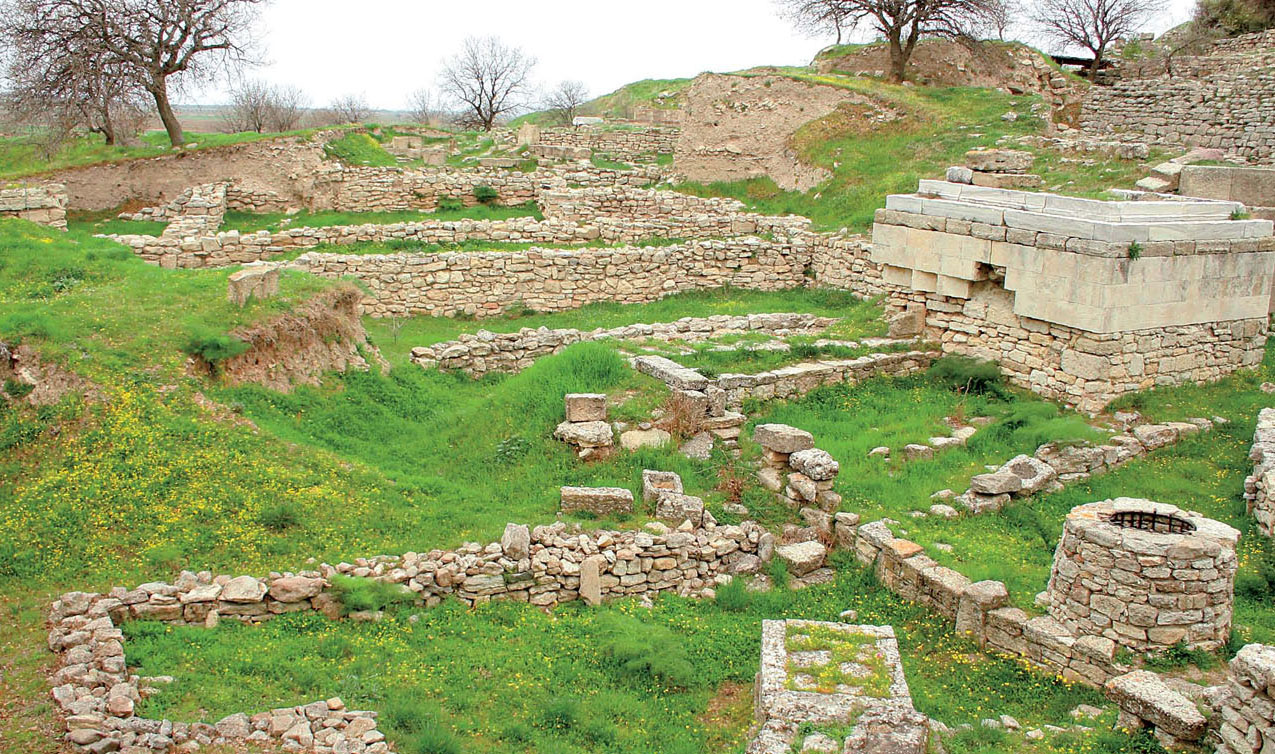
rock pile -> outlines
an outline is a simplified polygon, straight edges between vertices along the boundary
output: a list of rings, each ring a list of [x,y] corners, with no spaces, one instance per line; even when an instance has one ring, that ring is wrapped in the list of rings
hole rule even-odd
[[[614,445],[613,427],[607,422],[607,398],[605,394],[566,394],[565,399],[566,419],[555,428],[554,437],[573,447],[581,459],[604,457],[610,453]]]
[[[841,504],[841,496],[832,490],[840,465],[828,452],[815,448],[813,436],[808,432],[783,424],[761,424],[754,429],[753,438],[762,448],[762,467],[758,475],[761,485],[775,493],[790,507],[798,509],[814,506],[828,514],[835,513]]]
[[[1275,647],[1252,644],[1241,649],[1230,663],[1231,675],[1221,699],[1220,710],[1222,721],[1219,728],[1221,741],[1216,750],[1217,754],[1249,754],[1256,751],[1263,752],[1275,742]]]

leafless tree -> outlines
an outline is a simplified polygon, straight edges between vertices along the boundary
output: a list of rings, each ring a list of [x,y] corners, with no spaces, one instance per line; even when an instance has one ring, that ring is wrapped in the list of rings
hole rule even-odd
[[[1090,78],[1094,77],[1100,69],[1107,51],[1112,43],[1135,32],[1164,6],[1161,0],[1038,0],[1032,19],[1044,37],[1063,47],[1079,47],[1089,51],[1094,56],[1089,68]]]
[[[972,30],[986,23],[992,12],[992,6],[1002,0],[822,0],[799,3],[795,0],[781,0],[782,7],[788,8],[787,17],[798,19],[799,27],[816,28],[821,24],[826,29],[836,28],[840,37],[841,30],[868,29],[880,34],[887,42],[890,58],[890,80],[898,84],[904,80],[908,63],[917,44],[924,37],[940,37],[970,40]],[[791,6],[810,5],[808,12],[794,14]],[[827,8],[818,14],[823,5]]]
[[[507,45],[495,37],[476,38],[471,36],[465,40],[461,51],[446,61],[440,76],[440,87],[445,95],[454,100],[462,111],[461,121],[467,126],[487,131],[491,130],[499,119],[524,107],[531,90],[530,77],[536,61],[519,48]]]
[[[842,45],[845,34],[850,30],[850,18],[847,10],[841,0],[775,0],[781,17],[785,18],[799,31],[809,36],[820,37],[830,33],[835,33],[835,44]]]
[[[998,40],[1005,41],[1007,32],[1023,15],[1021,6],[1018,0],[994,0],[989,5],[985,25],[989,31],[994,32]]]
[[[568,80],[562,82],[544,98],[544,107],[550,114],[554,121],[568,125],[572,124],[580,109],[589,99],[588,91],[584,83],[576,80]]]
[[[304,106],[304,95],[295,87],[277,86],[261,81],[243,81],[231,91],[231,101],[223,118],[225,129],[230,132],[277,132],[293,130],[299,126]]]
[[[6,0],[6,16],[28,19],[33,23],[7,32],[32,41],[32,46],[44,50],[67,49],[80,51],[85,60],[100,60],[132,79],[151,96],[173,146],[184,143],[183,130],[171,106],[170,85],[213,74],[227,66],[253,61],[251,30],[259,7],[269,0]]]
[[[340,124],[354,124],[361,123],[369,117],[371,110],[364,94],[348,94],[337,98],[330,104],[329,109],[333,122]]]
[[[439,106],[433,93],[429,89],[422,88],[410,93],[408,100],[408,110],[410,119],[414,122],[423,125],[437,125],[441,118]]]

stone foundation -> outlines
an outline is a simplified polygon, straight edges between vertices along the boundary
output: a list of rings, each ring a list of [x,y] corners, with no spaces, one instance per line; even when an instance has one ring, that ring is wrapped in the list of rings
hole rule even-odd
[[[1252,644],[1241,649],[1230,663],[1230,675],[1221,700],[1220,713],[1222,719],[1218,732],[1221,739],[1216,748],[1216,754],[1251,754],[1255,752],[1265,753],[1275,746],[1275,647]]]
[[[33,184],[20,183],[8,185],[0,190],[0,216],[15,217],[63,230],[67,228],[66,213],[68,204],[67,191],[65,185],[57,183]]]
[[[1077,507],[1068,515],[1055,557],[1047,593],[1050,615],[1078,635],[1101,636],[1137,652],[1162,651],[1184,642],[1188,647],[1214,650],[1224,645],[1230,635],[1236,559],[1235,546],[1240,533],[1227,525],[1172,506],[1149,501],[1123,498]]]
[[[1245,495],[1248,511],[1257,521],[1257,528],[1260,533],[1268,537],[1275,536],[1275,408],[1265,408],[1259,413],[1250,458],[1254,463],[1253,473],[1245,479]]]

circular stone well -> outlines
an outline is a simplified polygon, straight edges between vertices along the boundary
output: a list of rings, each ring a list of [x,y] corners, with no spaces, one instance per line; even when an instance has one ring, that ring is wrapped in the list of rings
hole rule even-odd
[[[1215,649],[1226,643],[1231,629],[1234,580],[1237,568],[1235,548],[1240,532],[1227,525],[1169,505],[1142,499],[1120,498],[1078,506],[1068,515],[1055,556],[1047,593],[1050,615],[1078,635],[1104,636],[1137,652],[1163,650],[1183,641],[1192,648]]]

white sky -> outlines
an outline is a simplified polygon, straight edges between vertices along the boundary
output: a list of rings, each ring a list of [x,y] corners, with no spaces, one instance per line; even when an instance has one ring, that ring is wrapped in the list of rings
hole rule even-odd
[[[410,91],[423,87],[434,88],[440,64],[466,36],[494,35],[537,56],[536,80],[547,89],[564,79],[583,80],[593,95],[603,94],[638,79],[689,77],[705,71],[731,71],[758,65],[801,65],[831,40],[810,39],[796,34],[775,14],[772,0],[544,0],[470,0],[466,2],[436,2],[417,0],[274,0],[263,14],[260,32],[268,64],[248,75],[274,83],[294,85],[306,93],[312,106],[323,106],[345,93],[363,94],[374,108],[403,109]],[[1195,0],[1167,0],[1168,10],[1146,30],[1160,32],[1188,19]],[[210,104],[225,102],[224,84],[188,94],[183,100]]]

